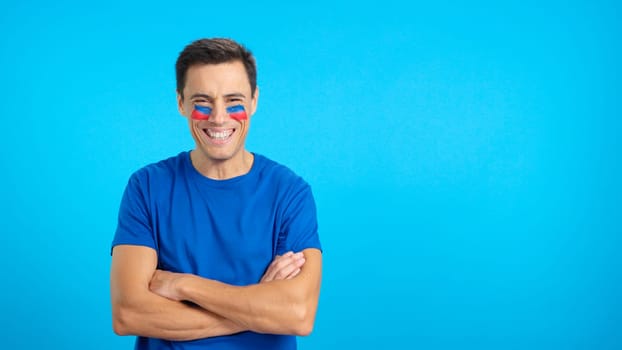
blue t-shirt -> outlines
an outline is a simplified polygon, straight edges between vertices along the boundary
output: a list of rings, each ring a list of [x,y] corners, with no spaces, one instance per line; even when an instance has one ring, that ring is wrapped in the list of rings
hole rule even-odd
[[[297,252],[307,248],[321,248],[318,233],[315,203],[309,185],[286,167],[255,153],[254,162],[248,174],[224,180],[209,179],[198,172],[191,163],[190,152],[183,152],[178,155],[140,169],[131,176],[121,202],[118,225],[112,245],[128,244],[151,247],[157,252],[159,269],[175,272],[188,273],[238,286],[258,283],[270,263],[275,257],[289,251]],[[136,349],[238,349],[247,348],[276,349],[296,349],[296,336],[263,334],[248,332],[184,342],[138,337]]]

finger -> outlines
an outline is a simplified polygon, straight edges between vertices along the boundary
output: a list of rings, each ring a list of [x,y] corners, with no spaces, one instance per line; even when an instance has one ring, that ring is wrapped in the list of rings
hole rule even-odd
[[[277,279],[282,279],[286,277],[285,273],[289,274],[289,273],[292,268],[291,266],[294,265],[296,260],[294,259],[293,255],[287,257],[283,257],[280,259],[275,261],[273,265],[270,268],[267,274],[267,280],[271,281]]]
[[[306,260],[304,258],[296,262],[298,267],[289,275],[288,275],[286,279],[291,279],[295,277],[301,272],[301,268],[304,264]]]
[[[280,266],[282,266],[284,259],[290,259],[295,254],[291,251],[287,252],[281,256],[277,255],[275,258],[268,267],[261,279],[260,282],[265,282],[273,280],[275,275],[278,271],[279,269],[279,264],[281,264]]]
[[[259,283],[268,281],[272,279],[274,272],[274,266],[276,263],[281,257],[282,256],[277,255],[274,260],[270,263],[263,275]]]
[[[300,268],[300,266],[305,262],[303,262],[299,260],[292,260],[290,263],[284,266],[277,271],[274,277],[275,280],[281,280],[285,279],[296,270]]]
[[[282,255],[276,255],[272,262],[273,263],[281,258],[286,257],[292,256],[294,253],[291,251],[289,251],[287,252]]]
[[[286,279],[291,279],[297,276],[301,271],[301,270],[302,269],[298,268],[292,272]]]
[[[281,255],[276,255],[272,262],[270,264],[268,268],[272,268],[280,261],[285,258],[289,258],[293,256],[294,254],[294,253],[290,251],[280,256]]]
[[[274,259],[274,260],[271,261],[271,262],[266,270],[266,272],[275,265],[278,260],[282,258],[282,256],[276,255]]]
[[[297,270],[301,268],[304,264],[306,259],[302,258],[298,258],[300,259],[295,259],[291,261],[291,263],[285,266],[276,272],[274,279],[280,280],[285,279]]]
[[[275,259],[262,278],[260,282],[266,282],[271,281],[277,279],[284,279],[290,274],[292,270],[301,266],[300,259],[301,255],[292,253],[287,256],[283,256],[278,259]]]
[[[277,261],[276,262],[273,268],[277,270],[277,272],[285,268],[289,265],[292,264],[296,264],[296,262],[302,258],[304,258],[304,256],[300,254],[293,254],[287,257],[283,257]]]

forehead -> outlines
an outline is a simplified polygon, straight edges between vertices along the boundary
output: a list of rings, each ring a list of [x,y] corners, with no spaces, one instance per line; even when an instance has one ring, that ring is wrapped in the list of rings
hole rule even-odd
[[[237,92],[248,94],[250,95],[250,83],[243,64],[238,61],[216,64],[204,64],[194,65],[189,68],[186,74],[186,84],[184,88],[184,93],[192,93],[199,92],[208,93],[216,95]]]

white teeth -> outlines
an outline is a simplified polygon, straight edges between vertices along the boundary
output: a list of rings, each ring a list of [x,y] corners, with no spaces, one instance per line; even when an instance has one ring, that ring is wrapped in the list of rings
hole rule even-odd
[[[218,132],[207,129],[207,133],[210,138],[219,139],[223,140],[224,139],[228,138],[233,132],[233,129],[225,130],[227,131],[222,131]]]

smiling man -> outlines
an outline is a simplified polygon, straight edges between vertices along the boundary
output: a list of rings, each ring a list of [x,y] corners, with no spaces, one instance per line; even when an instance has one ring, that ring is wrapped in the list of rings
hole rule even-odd
[[[203,39],[191,43],[181,52],[176,64],[178,111],[186,118],[196,146],[193,150],[142,168],[131,176],[121,202],[118,225],[112,244],[111,295],[114,331],[120,335],[137,335],[136,349],[296,349],[296,335],[308,335],[313,327],[318,301],[321,276],[321,249],[317,229],[316,209],[309,185],[287,168],[261,155],[245,150],[245,141],[258,100],[255,60],[249,51],[229,39]]]

